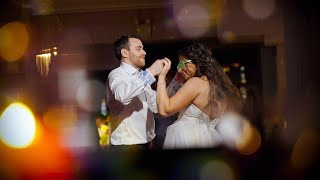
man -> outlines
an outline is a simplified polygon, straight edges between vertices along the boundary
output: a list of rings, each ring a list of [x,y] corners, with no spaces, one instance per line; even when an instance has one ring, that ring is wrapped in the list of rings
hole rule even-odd
[[[115,41],[114,46],[115,55],[119,59],[121,63],[119,67],[111,71],[108,77],[107,90],[107,100],[111,115],[113,126],[113,131],[110,138],[111,148],[114,149],[148,149],[152,146],[150,142],[155,138],[154,127],[155,129],[153,113],[157,113],[156,96],[156,92],[151,88],[151,84],[156,81],[155,76],[159,75],[162,70],[163,64],[162,60],[156,60],[150,67],[145,70],[141,70],[145,65],[145,59],[146,53],[143,48],[143,45],[139,37],[132,35],[127,35],[121,37]]]

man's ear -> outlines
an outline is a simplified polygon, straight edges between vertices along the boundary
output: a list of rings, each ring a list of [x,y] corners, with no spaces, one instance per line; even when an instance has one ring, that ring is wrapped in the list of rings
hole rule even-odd
[[[123,48],[122,47],[121,52],[122,57],[127,58],[129,55],[129,51],[127,49]]]

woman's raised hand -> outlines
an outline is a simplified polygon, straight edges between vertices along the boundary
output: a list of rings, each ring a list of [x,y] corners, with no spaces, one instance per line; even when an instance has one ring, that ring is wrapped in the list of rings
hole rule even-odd
[[[165,59],[162,59],[163,64],[163,68],[159,76],[162,75],[162,76],[166,76],[166,75],[169,71],[171,67],[171,61],[167,58],[163,58]]]

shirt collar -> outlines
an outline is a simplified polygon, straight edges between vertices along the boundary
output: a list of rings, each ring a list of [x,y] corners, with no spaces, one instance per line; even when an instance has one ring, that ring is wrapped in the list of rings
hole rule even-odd
[[[139,71],[139,70],[135,68],[129,64],[125,63],[126,62],[121,62],[121,66],[125,69],[125,72],[126,70],[128,74],[132,75]]]

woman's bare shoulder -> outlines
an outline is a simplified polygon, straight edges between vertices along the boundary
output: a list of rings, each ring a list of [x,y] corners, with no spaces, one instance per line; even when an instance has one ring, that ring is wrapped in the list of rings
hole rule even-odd
[[[198,85],[206,83],[207,81],[199,77],[193,77],[189,79],[186,83],[187,84],[191,84],[189,85],[194,84]]]

